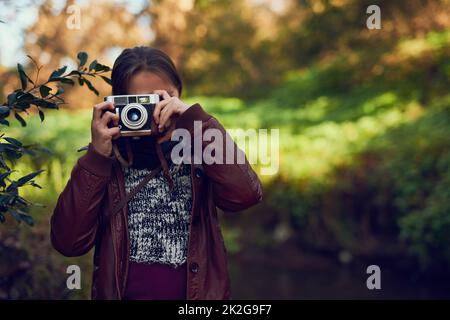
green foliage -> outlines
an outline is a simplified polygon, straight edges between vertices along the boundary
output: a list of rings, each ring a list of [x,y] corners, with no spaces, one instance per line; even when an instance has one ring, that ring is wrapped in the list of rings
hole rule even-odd
[[[255,209],[248,225],[241,226],[247,231],[242,236],[242,241],[252,243],[269,235],[275,237],[277,226],[288,218],[295,238],[305,247],[335,252],[344,249],[359,257],[412,258],[411,263],[417,259],[425,270],[438,267],[443,271],[450,265],[448,204],[449,200],[450,100],[448,94],[449,77],[448,32],[432,32],[424,37],[421,52],[426,52],[427,59],[423,61],[422,54],[409,50],[412,40],[405,39],[393,50],[401,59],[401,65],[383,66],[384,72],[376,74],[366,73],[364,65],[350,62],[353,58],[338,57],[326,63],[320,62],[307,69],[289,73],[283,85],[275,89],[267,98],[249,104],[233,98],[197,98],[229,128],[279,128],[281,132],[281,163],[278,178],[262,177],[265,183],[265,202]],[[272,227],[261,227],[260,233],[249,232],[255,219]],[[429,79],[425,85],[422,79]]]
[[[380,168],[380,174],[388,177],[394,196],[392,200],[397,211],[401,239],[408,244],[409,252],[418,257],[423,267],[433,266],[450,266],[450,253],[448,247],[450,224],[449,213],[450,185],[450,95],[435,100],[431,105],[428,113],[415,122],[395,129],[386,136],[384,142],[376,141],[376,150],[390,156]]]
[[[261,246],[273,245],[277,225],[288,221],[294,235],[303,245],[330,251],[345,249],[357,256],[416,256],[426,268],[438,261],[444,264],[450,261],[445,246],[448,227],[447,211],[448,167],[450,129],[448,96],[435,94],[433,99],[425,105],[421,100],[423,88],[415,81],[403,81],[392,86],[392,70],[387,69],[384,74],[371,78],[360,86],[357,73],[344,58],[340,57],[326,64],[314,65],[309,69],[290,73],[283,84],[271,92],[267,98],[252,102],[230,97],[189,97],[187,103],[199,102],[228,128],[280,128],[280,171],[276,177],[262,177],[265,191],[265,201],[254,210],[261,224],[260,234],[248,226],[244,226],[248,232],[240,232],[241,226],[227,225],[223,236],[234,252],[239,251],[243,243],[254,242],[256,238]],[[55,200],[53,195],[61,191],[69,177],[71,168],[79,156],[76,150],[89,142],[90,111],[83,110],[75,113],[51,112],[46,115],[46,123],[53,130],[43,130],[38,119],[34,119],[25,130],[14,125],[9,132],[29,143],[38,140],[45,147],[52,149],[52,155],[40,153],[18,167],[21,171],[42,168],[47,170],[36,178],[36,183],[45,186],[47,194],[28,188],[22,194],[52,206]],[[446,68],[447,63],[444,58],[438,66],[439,73]],[[412,75],[409,70],[400,70],[408,80]],[[251,220],[256,218],[250,213]]]
[[[38,65],[34,59],[29,56],[36,70],[36,77],[34,81],[30,78],[21,64],[16,65],[21,87],[7,95],[7,100],[0,107],[0,125],[10,126],[8,119],[13,113],[16,120],[24,127],[28,124],[21,114],[28,114],[33,105],[37,110],[41,123],[45,118],[44,109],[58,109],[60,105],[64,104],[64,100],[61,95],[64,91],[61,86],[62,84],[74,85],[76,78],[81,87],[85,83],[89,89],[97,95],[98,91],[85,76],[101,76],[105,82],[110,83],[109,79],[101,74],[108,72],[110,68],[99,63],[95,60],[90,64],[89,69],[84,66],[88,58],[86,52],[80,52],[77,56],[79,60],[78,68],[67,73],[67,66],[54,70],[46,81],[38,83],[40,71],[43,67]],[[39,188],[42,187],[35,182],[35,178],[44,170],[36,170],[24,176],[14,179],[12,167],[17,168],[23,160],[22,156],[27,154],[32,157],[47,150],[40,149],[34,144],[37,140],[33,139],[30,145],[25,145],[20,141],[11,137],[7,137],[2,134],[0,145],[0,222],[5,222],[8,213],[19,222],[23,221],[29,225],[33,225],[33,219],[28,213],[28,207],[32,204],[19,194],[19,189],[27,185]],[[58,88],[52,90],[51,83],[56,83]]]
[[[446,19],[435,20],[436,13],[445,8],[445,1],[430,2],[417,0],[381,1],[383,30],[366,30],[364,12],[370,1],[311,1],[291,1],[289,9],[275,20],[265,19],[266,15],[254,14],[241,1],[196,1],[192,10],[186,11],[186,28],[172,38],[172,28],[167,28],[161,16],[154,20],[157,34],[155,45],[162,46],[177,57],[188,93],[202,94],[187,98],[189,103],[199,102],[229,129],[280,128],[280,170],[276,176],[262,176],[265,200],[247,213],[224,218],[224,236],[230,255],[251,247],[283,249],[284,240],[300,250],[329,254],[334,257],[344,250],[357,258],[370,260],[387,258],[416,272],[434,270],[447,271],[450,264],[449,238],[450,142],[450,101],[448,90],[450,84],[449,33]],[[25,94],[36,82],[27,76],[27,68],[18,65],[19,88],[7,97],[8,102],[0,107],[0,123],[6,125],[15,118],[0,142],[5,163],[14,162],[14,169],[0,171],[0,180],[9,178],[19,192],[12,201],[19,205],[26,198],[46,206],[32,208],[35,224],[41,227],[41,234],[23,241],[30,256],[42,245],[42,234],[48,235],[48,221],[57,198],[70,176],[71,169],[80,155],[76,150],[89,142],[90,109],[71,112],[52,110],[61,101],[51,97],[63,94],[61,85],[55,93],[54,84],[83,85],[97,94],[90,81],[83,76],[94,72],[109,84],[109,79],[100,74],[107,69],[96,61],[89,61],[86,53],[80,52],[77,56],[79,63],[77,70],[58,69],[34,93],[35,99]],[[46,255],[53,265],[32,269],[40,284],[45,283],[53,269],[64,275],[62,260],[45,241]],[[39,117],[24,121],[21,110],[29,104],[38,109]],[[19,172],[33,173],[45,171],[22,180]],[[86,267],[91,264],[91,257],[79,259]],[[48,287],[55,287],[64,281],[58,278]],[[53,295],[60,297],[62,290],[54,290]],[[83,297],[90,295],[83,284]],[[26,297],[39,296],[35,294],[20,293]],[[33,151],[31,158],[21,156]],[[8,108],[16,102],[17,109]],[[17,211],[11,215],[22,218]],[[10,184],[6,179],[4,189]]]

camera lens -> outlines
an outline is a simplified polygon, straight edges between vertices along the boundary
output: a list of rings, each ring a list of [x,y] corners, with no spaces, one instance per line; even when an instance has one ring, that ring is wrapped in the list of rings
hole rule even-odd
[[[136,103],[132,103],[134,104],[129,104],[124,107],[121,113],[121,119],[126,128],[133,130],[137,130],[143,127],[147,121],[148,117],[148,113],[143,105]]]
[[[142,115],[139,109],[135,108],[133,108],[129,110],[127,114],[127,118],[128,118],[130,122],[134,122],[138,121],[141,117]]]

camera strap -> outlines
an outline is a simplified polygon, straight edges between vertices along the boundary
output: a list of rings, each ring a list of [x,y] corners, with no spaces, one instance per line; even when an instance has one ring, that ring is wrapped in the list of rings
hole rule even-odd
[[[113,142],[112,146],[113,152],[117,159],[121,164],[124,167],[130,167],[133,163],[134,157],[129,141],[127,141],[125,145],[126,146],[127,156],[129,160],[128,161],[123,158],[115,142]]]
[[[161,164],[152,170],[132,189],[127,193],[125,197],[120,200],[117,205],[113,207],[109,214],[107,215],[102,223],[102,226],[106,226],[110,219],[128,203],[148,182],[159,174],[162,169],[165,177],[168,181],[170,189],[174,188],[173,187],[173,180],[168,169],[166,158],[170,153],[164,154],[159,143],[155,145]],[[131,152],[131,157],[133,156],[130,148],[128,152]],[[115,145],[113,143],[113,148]],[[117,153],[120,155],[120,152]],[[119,163],[120,161],[118,157]]]

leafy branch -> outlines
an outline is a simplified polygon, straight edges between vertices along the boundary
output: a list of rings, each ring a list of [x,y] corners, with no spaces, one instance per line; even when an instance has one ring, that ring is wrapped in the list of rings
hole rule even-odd
[[[77,84],[81,86],[86,85],[89,90],[99,96],[98,91],[88,78],[101,77],[106,83],[111,84],[110,79],[104,75],[110,71],[109,67],[94,60],[87,66],[88,54],[80,51],[77,56],[78,65],[76,69],[68,71],[66,65],[53,71],[47,80],[39,83],[39,75],[42,68],[32,57],[28,56],[36,70],[36,76],[32,80],[21,64],[16,65],[21,87],[7,95],[7,99],[0,107],[0,125],[10,126],[7,118],[13,116],[22,126],[26,126],[26,122],[21,113],[29,114],[28,110],[34,106],[37,110],[42,123],[45,117],[44,109],[59,109],[60,105],[65,104],[62,94],[64,94],[63,85],[73,86]],[[33,225],[33,219],[28,213],[28,208],[33,204],[19,195],[19,188],[28,185],[41,188],[34,180],[43,170],[38,170],[21,177],[16,180],[11,179],[12,170],[9,164],[15,163],[25,154],[33,156],[39,147],[35,145],[27,146],[17,139],[0,134],[0,219],[2,223],[6,220],[5,215],[9,214],[18,222],[23,221],[29,225]],[[52,83],[56,84],[56,88],[52,88]]]
[[[77,56],[79,63],[77,69],[67,72],[67,65],[52,72],[47,81],[39,84],[37,82],[41,68],[32,57],[28,56],[33,63],[37,71],[35,80],[32,80],[27,74],[21,64],[17,64],[17,68],[21,84],[21,88],[15,90],[7,96],[7,100],[0,108],[0,124],[9,125],[9,123],[6,119],[12,111],[15,118],[20,122],[23,127],[27,125],[20,113],[24,112],[28,114],[27,110],[34,105],[38,110],[39,115],[42,122],[44,119],[44,114],[43,109],[58,109],[59,105],[64,104],[64,101],[61,95],[64,91],[60,85],[54,93],[53,89],[49,86],[51,83],[64,84],[75,86],[75,79],[81,87],[86,83],[86,87],[97,95],[99,95],[98,91],[87,77],[94,77],[99,76],[110,85],[110,79],[102,74],[111,71],[109,67],[99,63],[95,59],[90,63],[89,67],[85,66],[88,56],[85,52],[80,52]],[[27,86],[31,83],[31,87]]]

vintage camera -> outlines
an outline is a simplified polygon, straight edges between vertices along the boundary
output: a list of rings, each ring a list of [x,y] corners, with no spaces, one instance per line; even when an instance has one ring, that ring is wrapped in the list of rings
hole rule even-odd
[[[105,96],[104,101],[114,102],[116,115],[119,115],[119,127],[122,136],[141,136],[157,134],[156,126],[155,126],[153,118],[153,112],[155,105],[161,100],[158,94],[144,94],[140,95],[125,95]]]

